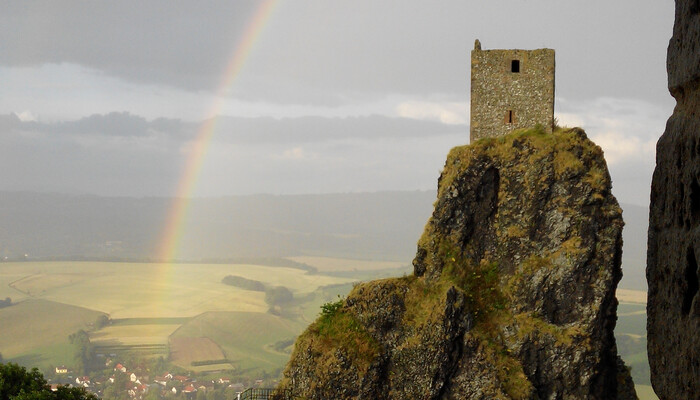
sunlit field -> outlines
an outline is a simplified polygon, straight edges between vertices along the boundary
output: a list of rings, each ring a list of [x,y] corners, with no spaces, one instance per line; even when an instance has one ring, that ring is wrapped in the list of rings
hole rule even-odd
[[[47,363],[59,364],[67,361],[62,361],[68,345],[68,336],[80,329],[88,330],[102,313],[84,308],[38,299],[27,299],[12,306],[0,309],[0,352],[5,359],[17,357],[24,357],[29,361],[36,362],[43,365]],[[69,360],[73,360],[71,354]]]
[[[623,303],[631,303],[646,304],[647,300],[647,291],[636,290],[622,289],[617,289],[616,296],[619,302]]]
[[[167,324],[144,324],[142,325],[113,325],[107,326],[90,335],[90,339],[92,343],[99,347],[114,345],[134,345],[155,344],[166,345],[168,336],[174,332],[181,325]]]
[[[406,266],[407,263],[392,261],[372,261],[325,257],[303,256],[301,257],[289,257],[290,260],[309,265],[316,268],[320,272],[355,271],[372,271],[392,269],[397,269]]]
[[[269,314],[238,312],[213,312],[203,314],[184,325],[171,336],[175,338],[187,338],[206,337],[210,338],[222,348],[226,358],[238,365],[242,370],[259,368],[272,371],[283,366],[289,358],[289,354],[275,350],[274,345],[279,342],[293,340],[305,326],[294,321]]]
[[[184,317],[191,317],[207,311],[232,311],[265,312],[268,308],[264,300],[264,293],[248,291],[222,284],[221,280],[229,273],[260,281],[270,286],[285,286],[296,294],[306,294],[326,285],[351,282],[352,279],[307,274],[297,269],[254,265],[123,263],[91,262],[51,262],[47,263],[20,263],[3,265],[0,274],[8,273],[16,277],[21,272],[25,276],[14,282],[13,287],[18,294],[84,307],[107,313],[113,318]]]
[[[367,261],[322,257],[292,257],[293,261],[316,267],[317,273],[291,268],[241,264],[180,264],[81,262],[42,262],[0,263],[0,293],[12,298],[14,305],[0,310],[0,352],[5,359],[43,368],[72,362],[74,356],[67,337],[79,329],[87,330],[98,354],[137,354],[141,357],[166,357],[179,367],[200,373],[230,369],[244,375],[254,376],[261,373],[276,374],[287,362],[294,338],[319,315],[319,305],[345,295],[352,289],[352,283],[376,273],[400,276],[407,267],[399,262]],[[645,347],[646,291],[617,290],[620,301],[616,334],[621,355],[632,369],[637,384],[649,383]],[[241,289],[221,282],[228,274],[262,282],[267,286],[285,286],[293,292],[295,300],[285,306],[278,315],[269,314],[264,292]],[[94,324],[100,315],[109,315],[111,323],[98,329]]]
[[[178,264],[83,262],[23,262],[0,264],[0,280],[3,292],[13,299],[13,306],[0,310],[0,353],[7,359],[45,368],[51,365],[70,364],[73,358],[67,336],[81,329],[88,331],[97,353],[107,354],[127,352],[145,357],[161,356],[170,357],[177,366],[199,372],[216,369],[234,369],[240,371],[278,371],[287,360],[288,354],[275,348],[276,342],[293,340],[318,313],[318,306],[336,293],[326,285],[348,292],[354,279],[313,274],[294,268],[239,264]],[[220,282],[226,275],[235,275],[262,282],[266,287],[285,286],[293,292],[295,300],[285,308],[284,316],[269,315],[264,292],[246,290]],[[208,347],[220,349],[215,361],[211,359],[212,352],[202,348],[203,341],[193,338],[207,338]],[[99,315],[108,315],[112,322],[103,327],[97,327],[95,323]],[[229,363],[212,363],[221,359],[229,359]]]

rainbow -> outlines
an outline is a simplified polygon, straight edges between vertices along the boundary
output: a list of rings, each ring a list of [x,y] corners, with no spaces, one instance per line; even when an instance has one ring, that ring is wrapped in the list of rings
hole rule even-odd
[[[258,6],[252,18],[249,22],[241,38],[236,44],[232,56],[229,61],[218,89],[217,96],[209,114],[210,118],[206,119],[199,129],[192,148],[185,162],[183,172],[177,186],[176,195],[166,217],[166,223],[161,236],[156,254],[159,261],[164,262],[171,262],[177,259],[180,242],[184,229],[184,221],[187,214],[188,206],[198,178],[217,123],[217,117],[220,113],[224,104],[224,97],[238,77],[259,36],[270,17],[278,0],[262,0]]]

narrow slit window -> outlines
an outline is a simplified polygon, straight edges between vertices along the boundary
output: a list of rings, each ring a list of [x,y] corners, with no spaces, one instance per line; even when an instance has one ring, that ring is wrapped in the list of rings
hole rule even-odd
[[[514,123],[514,114],[512,110],[508,110],[506,113],[505,118],[505,123],[510,124]]]
[[[515,73],[519,73],[520,71],[520,61],[518,60],[512,60],[511,63],[511,72]]]

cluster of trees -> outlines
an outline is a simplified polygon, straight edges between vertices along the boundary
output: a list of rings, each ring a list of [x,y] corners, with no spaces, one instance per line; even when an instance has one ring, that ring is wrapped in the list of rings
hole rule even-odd
[[[0,300],[0,308],[9,307],[11,304],[12,306],[12,301],[10,297],[6,297],[4,300]]]
[[[222,283],[233,286],[248,290],[264,292],[266,289],[265,285],[260,281],[248,279],[240,276],[232,275],[228,275],[222,279]]]
[[[94,359],[95,355],[94,347],[91,343],[87,332],[82,329],[73,334],[69,335],[69,340],[74,348],[74,359],[76,371],[83,375],[89,375],[90,367]]]
[[[272,307],[285,305],[293,300],[293,295],[291,291],[287,288],[283,286],[278,286],[274,287],[268,288],[265,291],[265,300],[268,305]]]
[[[287,287],[281,286],[268,287],[262,282],[245,278],[240,276],[232,275],[228,275],[222,279],[222,283],[248,290],[254,291],[265,292],[265,302],[273,309],[277,309],[287,304],[293,300],[293,294]]]
[[[274,315],[282,315],[287,305],[292,302],[293,298],[292,292],[287,288],[283,286],[268,287],[265,292],[265,300],[269,307],[268,312]]]
[[[106,315],[104,314],[100,314],[96,319],[94,325],[95,329],[98,330],[107,325],[111,323],[111,322],[110,318]]]
[[[15,400],[98,400],[96,396],[87,392],[82,388],[71,388],[60,386],[54,391],[51,390],[43,376],[35,367],[29,372],[25,368],[13,363],[0,364],[0,399]]]

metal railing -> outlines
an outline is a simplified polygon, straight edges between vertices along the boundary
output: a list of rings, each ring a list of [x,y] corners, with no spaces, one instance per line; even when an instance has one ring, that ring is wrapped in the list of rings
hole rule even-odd
[[[290,390],[282,390],[274,388],[249,388],[244,391],[238,396],[238,400],[289,400],[293,399],[292,394]]]

